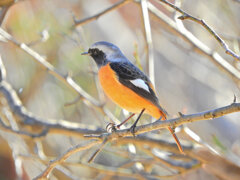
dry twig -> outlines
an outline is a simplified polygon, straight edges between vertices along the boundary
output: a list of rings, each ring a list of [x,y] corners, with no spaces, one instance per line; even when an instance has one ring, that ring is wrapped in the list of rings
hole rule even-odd
[[[65,76],[61,74],[43,57],[25,44],[23,43],[18,42],[16,39],[4,30],[1,27],[0,29],[0,35],[8,41],[12,43],[21,49],[25,52],[30,55],[43,67],[52,75],[56,78],[63,82],[65,84],[80,95],[84,103],[89,106],[93,106],[98,109],[105,115],[109,117],[113,122],[118,123],[120,123],[119,122],[110,111],[99,102],[91,96],[85,91],[77,84],[75,82],[70,76],[66,75]]]
[[[194,114],[187,115],[183,115],[180,117],[163,121],[158,120],[158,121],[144,125],[136,127],[136,135],[151,131],[169,127],[175,127],[179,126],[183,124],[190,123],[203,120],[210,120],[216,118],[221,117],[225,115],[240,111],[240,103],[232,103],[230,105],[216,109],[203,112]],[[121,137],[132,136],[130,129],[126,129],[124,130],[117,130],[116,132],[112,133],[105,133],[98,135],[94,135],[94,134],[84,136],[93,139],[102,139],[108,136],[109,140],[119,138]]]
[[[177,11],[183,15],[179,17],[178,18],[182,20],[188,19],[193,21],[203,26],[218,42],[225,50],[226,53],[230,55],[235,59],[239,61],[240,61],[240,56],[233,52],[228,46],[223,39],[221,39],[219,35],[209,26],[205,22],[204,20],[197,18],[191,15],[183,10],[179,8],[173,4],[165,0],[157,0],[169,6]]]
[[[98,13],[92,16],[85,18],[81,20],[77,20],[74,18],[75,27],[76,26],[83,25],[97,19],[101,16],[119,8],[126,4],[130,2],[132,0],[122,0],[120,1],[115,4],[113,4],[113,5]]]
[[[149,77],[152,83],[155,84],[154,75],[154,51],[152,39],[151,28],[150,20],[149,15],[147,3],[147,0],[142,0],[141,3],[142,15],[144,24],[145,36],[147,44],[147,50],[148,60],[147,58],[148,65],[148,69]]]
[[[158,19],[164,23],[164,28],[166,28],[185,40],[191,44],[197,52],[202,54],[209,58],[216,66],[232,78],[238,83],[236,84],[240,84],[240,72],[217,53],[218,52],[213,51],[190,32],[185,29],[179,29],[177,26],[176,22],[174,21],[159,10],[152,4],[148,1],[148,7],[152,14],[158,18]]]
[[[73,147],[69,149],[62,155],[58,157],[54,160],[50,162],[46,169],[38,176],[33,179],[37,179],[36,180],[46,179],[50,172],[58,165],[65,161],[68,157],[77,152],[81,151],[86,150],[99,143],[100,142],[95,140],[88,142],[88,144],[84,145],[80,144]]]

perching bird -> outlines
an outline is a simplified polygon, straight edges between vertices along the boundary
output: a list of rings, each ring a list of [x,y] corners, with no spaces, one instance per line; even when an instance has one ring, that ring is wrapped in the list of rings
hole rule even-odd
[[[108,97],[114,102],[122,108],[130,112],[134,113],[140,113],[140,115],[132,126],[131,129],[133,133],[137,123],[143,113],[148,114],[157,119],[163,118],[161,120],[166,120],[167,113],[160,105],[153,86],[148,77],[137,67],[128,60],[117,46],[108,42],[101,41],[95,43],[89,48],[87,52],[82,53],[82,55],[90,55],[95,61],[99,69],[98,74],[101,86]],[[176,142],[180,152],[183,152],[181,145],[179,141],[172,128],[168,127],[169,130],[172,134]]]

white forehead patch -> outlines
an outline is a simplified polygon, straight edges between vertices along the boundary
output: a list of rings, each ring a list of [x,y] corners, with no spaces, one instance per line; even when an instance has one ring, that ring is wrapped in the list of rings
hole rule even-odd
[[[150,93],[149,87],[147,85],[142,79],[137,79],[133,80],[130,80],[131,83],[135,85],[135,86],[145,90]]]

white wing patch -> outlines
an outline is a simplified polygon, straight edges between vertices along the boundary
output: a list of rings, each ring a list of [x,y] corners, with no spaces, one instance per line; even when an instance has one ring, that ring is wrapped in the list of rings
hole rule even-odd
[[[143,89],[150,93],[149,87],[147,85],[142,79],[137,79],[133,80],[130,80],[131,83],[135,85],[135,86]]]

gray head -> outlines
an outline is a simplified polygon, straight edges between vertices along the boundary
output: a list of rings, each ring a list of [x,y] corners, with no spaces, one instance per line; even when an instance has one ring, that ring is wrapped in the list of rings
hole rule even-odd
[[[112,62],[125,61],[127,60],[125,56],[124,56],[119,48],[113,44],[108,42],[102,41],[101,41],[93,44],[88,50],[88,52],[85,52],[81,54],[84,55],[90,55],[95,61],[98,66],[99,67],[100,67],[108,63],[108,62]]]

